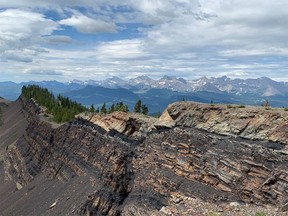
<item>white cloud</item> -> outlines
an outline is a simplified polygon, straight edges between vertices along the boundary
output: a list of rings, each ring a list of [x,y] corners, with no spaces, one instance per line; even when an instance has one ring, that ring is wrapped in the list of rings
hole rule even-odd
[[[223,50],[218,53],[222,56],[263,56],[267,55],[286,56],[288,55],[288,46],[287,48],[273,47],[267,47],[269,48],[264,48],[254,49],[256,48],[248,49],[241,49]]]
[[[93,19],[83,15],[73,15],[73,16],[67,19],[61,20],[59,23],[63,25],[71,26],[75,28],[80,32],[85,33],[90,33],[109,32],[116,32],[116,28],[115,24],[106,22],[102,20],[97,19]]]
[[[60,76],[64,74],[61,72],[56,71],[52,70],[42,69],[38,68],[40,69],[30,69],[24,70],[24,73],[28,74],[46,76]]]
[[[46,35],[50,35],[53,31],[57,29],[58,25],[54,21],[47,19],[41,14],[33,12],[19,10],[17,9],[8,9],[0,12],[0,34],[1,40],[8,41],[18,42],[20,40],[24,41],[25,40],[29,40],[29,38],[34,37],[34,38]]]
[[[235,0],[108,0],[84,0],[42,1],[22,0],[8,1],[4,0],[0,2],[0,7],[12,7],[20,9],[9,9],[0,11],[0,50],[2,70],[13,71],[17,65],[20,72],[29,69],[37,71],[44,67],[49,71],[60,71],[66,79],[73,77],[82,79],[110,75],[129,76],[138,75],[142,73],[158,76],[165,74],[172,74],[191,78],[200,76],[227,75],[234,75],[240,77],[270,76],[274,78],[287,76],[288,48],[287,44],[288,26],[286,19],[288,15],[288,0],[279,0],[272,2],[268,0],[255,0],[251,1]],[[54,30],[59,29],[59,25],[66,25],[76,28],[80,37],[74,37],[64,27],[60,35],[53,35]],[[59,16],[53,20],[49,19],[43,15],[47,10],[56,12]],[[107,37],[103,38],[101,32],[114,32]],[[12,60],[17,63],[15,67],[8,64]]]
[[[20,10],[16,9],[8,9],[0,12],[0,55],[2,59],[17,61],[27,62],[31,62],[36,55],[41,52],[42,49],[37,48],[37,44],[41,41],[43,36],[49,35],[53,34],[51,33],[58,28],[58,24],[51,20],[46,18],[41,14],[33,12]]]
[[[95,50],[96,58],[105,61],[110,60],[129,60],[142,59],[146,58],[152,55],[147,53],[146,53],[143,47],[144,42],[142,40],[138,39],[133,39],[129,40],[121,40],[104,43],[100,44]]]

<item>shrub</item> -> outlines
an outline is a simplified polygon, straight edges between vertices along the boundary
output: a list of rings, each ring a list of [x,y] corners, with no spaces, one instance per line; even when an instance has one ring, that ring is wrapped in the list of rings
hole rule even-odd
[[[256,212],[255,216],[265,216],[267,215],[263,212]]]
[[[238,105],[237,108],[245,108],[245,105]]]
[[[227,105],[228,110],[229,109],[234,108],[233,106],[229,104],[230,105]]]

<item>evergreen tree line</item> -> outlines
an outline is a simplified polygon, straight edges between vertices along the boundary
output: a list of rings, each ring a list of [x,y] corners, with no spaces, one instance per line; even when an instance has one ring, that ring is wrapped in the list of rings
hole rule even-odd
[[[59,95],[56,98],[51,91],[50,93],[47,88],[43,88],[39,86],[35,85],[30,85],[28,86],[23,86],[22,89],[22,93],[27,99],[31,99],[33,98],[40,106],[44,106],[48,109],[47,110],[46,112],[53,115],[53,120],[58,123],[64,122],[73,119],[75,115],[88,110],[86,107],[76,102],[71,100],[67,97],[66,97]]]
[[[109,107],[108,108],[105,102],[100,108],[98,106],[95,110],[93,103],[89,109],[90,112],[94,112],[103,114],[112,113],[116,111],[129,112],[129,109],[127,105],[126,106],[123,102],[119,102],[115,104],[113,104]],[[138,113],[142,113],[143,114],[148,115],[149,111],[147,106],[144,103],[143,105],[141,100],[138,100],[135,105],[134,108],[134,112]]]
[[[139,113],[143,113],[141,114],[147,115],[149,112],[148,108],[144,103],[143,105],[141,100],[138,100],[135,105],[134,108],[134,112]]]
[[[112,113],[116,111],[129,112],[128,106],[122,102],[120,102],[113,104],[109,107],[107,107],[106,103],[96,109],[92,103],[91,107],[89,109],[79,103],[71,100],[67,97],[60,95],[59,94],[56,98],[53,93],[46,88],[43,88],[37,85],[31,85],[27,86],[22,86],[22,94],[28,99],[34,99],[39,105],[47,108],[47,113],[53,115],[53,121],[59,123],[67,121],[73,119],[75,115],[85,111],[95,112],[98,113],[107,114]],[[149,111],[147,106],[140,101],[142,100],[138,100],[134,107],[134,112],[143,114],[148,115]]]
[[[112,113],[116,111],[129,112],[129,109],[127,105],[126,106],[123,102],[119,102],[115,104],[113,104],[109,107],[108,108],[105,102],[100,109],[98,106],[95,110],[94,104],[93,106],[93,103],[89,109],[90,112],[94,112],[103,114],[107,114]]]

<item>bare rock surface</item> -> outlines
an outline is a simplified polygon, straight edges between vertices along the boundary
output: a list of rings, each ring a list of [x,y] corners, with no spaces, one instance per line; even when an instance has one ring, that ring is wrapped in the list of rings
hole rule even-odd
[[[32,101],[22,100],[21,104],[27,124],[22,136],[6,151],[4,160],[0,165],[0,177],[4,176],[0,183],[0,212],[4,215],[128,215],[228,215],[253,215],[260,211],[272,215],[285,215],[288,201],[287,193],[288,189],[288,155],[285,150],[285,133],[278,133],[277,138],[278,143],[267,141],[271,138],[260,137],[254,140],[244,135],[245,129],[238,136],[234,129],[221,131],[213,119],[218,119],[236,127],[236,109],[230,110],[224,117],[218,114],[224,112],[224,106],[220,107],[189,103],[178,103],[171,105],[156,123],[156,119],[147,117],[139,118],[133,114],[117,113],[105,116],[90,116],[85,115],[65,124],[55,127],[38,117],[38,108]],[[261,121],[262,115],[274,116],[273,128],[277,128],[276,124],[286,125],[279,120],[286,115],[263,110],[263,114],[252,114],[259,117],[248,117]],[[241,109],[241,115],[249,115],[250,111]],[[212,126],[204,130],[203,123]],[[227,115],[232,118],[230,124]],[[272,123],[272,119],[266,123]]]
[[[254,140],[269,140],[275,142],[280,142],[288,145],[288,112],[278,108],[269,109],[267,110],[263,107],[254,107],[250,106],[246,107],[242,107],[237,105],[215,105],[203,104],[192,102],[178,102],[173,104],[172,104],[164,111],[164,115],[160,117],[159,121],[155,124],[162,125],[166,125],[166,121],[168,121],[175,126],[195,127],[196,128],[205,130],[210,132],[246,138]]]
[[[154,129],[154,124],[157,120],[157,119],[149,116],[137,113],[116,112],[110,113],[112,114],[105,115],[90,113],[86,112],[88,113],[82,113],[78,115],[77,114],[77,118],[86,120],[105,129],[106,131],[115,130],[120,133],[128,136],[137,137],[146,136],[147,133],[153,129]]]

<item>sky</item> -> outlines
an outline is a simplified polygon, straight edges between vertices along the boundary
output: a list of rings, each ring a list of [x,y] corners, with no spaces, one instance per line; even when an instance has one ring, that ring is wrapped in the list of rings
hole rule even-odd
[[[140,75],[147,75],[153,78],[159,78],[165,75],[171,75],[188,79],[196,79],[203,76],[214,77],[227,76],[231,78],[256,78],[266,76],[279,81],[288,81],[288,0],[282,0],[273,1],[267,0],[134,0],[0,0],[0,81],[12,81],[17,82],[33,80],[46,80],[69,81],[74,79],[81,80],[102,80],[109,77],[116,76],[124,79],[133,78]]]

